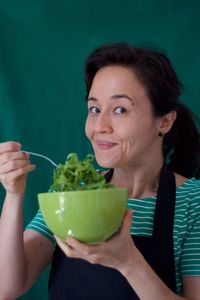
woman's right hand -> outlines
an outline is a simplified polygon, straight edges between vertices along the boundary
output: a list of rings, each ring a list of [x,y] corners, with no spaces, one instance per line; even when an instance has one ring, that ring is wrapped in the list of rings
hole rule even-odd
[[[26,178],[27,174],[35,169],[35,165],[29,163],[29,155],[26,153],[20,151],[22,145],[16,142],[8,141],[10,142],[6,142],[0,143],[0,181],[8,194],[16,195],[21,197],[24,194],[26,182]]]

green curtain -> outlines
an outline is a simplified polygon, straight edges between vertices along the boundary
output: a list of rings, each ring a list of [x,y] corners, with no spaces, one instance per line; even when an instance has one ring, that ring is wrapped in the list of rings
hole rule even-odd
[[[200,2],[193,0],[170,0],[166,1],[152,0],[103,0],[99,1],[91,0],[59,0],[55,1],[51,0],[0,0],[0,142],[8,140],[16,140],[22,143],[23,149],[43,154],[48,156],[58,163],[63,163],[69,152],[77,152],[82,159],[91,149],[84,132],[84,121],[86,116],[85,91],[83,76],[83,68],[85,59],[93,48],[103,43],[124,41],[139,45],[150,44],[166,52],[171,59],[184,86],[183,93],[181,100],[185,103],[198,115],[200,111],[198,103],[199,97],[200,41],[200,20],[199,16]],[[37,169],[28,178],[24,209],[24,225],[28,223],[38,210],[37,193],[47,191],[52,179],[53,167],[45,160],[33,157],[32,161],[37,165]],[[28,293],[20,298],[24,300],[47,299],[48,268]],[[2,206],[5,191],[0,187],[0,206]]]

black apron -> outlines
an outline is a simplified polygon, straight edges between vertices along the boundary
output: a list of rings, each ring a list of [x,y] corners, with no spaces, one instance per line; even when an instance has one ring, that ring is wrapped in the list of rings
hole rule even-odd
[[[49,300],[125,300],[138,300],[138,297],[124,276],[117,270],[97,264],[91,264],[85,260],[66,257],[57,245],[54,255],[49,280]],[[132,236],[133,240],[135,244],[152,268],[168,287],[176,293],[176,284],[174,258],[173,235],[174,212],[175,204],[175,192],[176,194],[175,178],[172,172],[164,165],[161,171],[154,218],[153,233],[153,237]],[[112,176],[112,171],[108,174],[108,178]]]

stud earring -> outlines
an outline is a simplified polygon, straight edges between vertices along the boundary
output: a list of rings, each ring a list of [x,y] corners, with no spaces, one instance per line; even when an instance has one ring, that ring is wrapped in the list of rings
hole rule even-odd
[[[158,134],[159,137],[162,137],[163,135],[162,131],[161,133],[160,131]]]

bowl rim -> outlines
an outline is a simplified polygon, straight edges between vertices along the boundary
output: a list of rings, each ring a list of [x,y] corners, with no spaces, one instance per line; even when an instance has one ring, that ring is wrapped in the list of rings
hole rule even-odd
[[[114,187],[112,188],[95,189],[81,190],[66,191],[52,192],[46,192],[38,193],[38,195],[48,195],[52,194],[56,195],[60,194],[64,195],[65,194],[75,193],[92,192],[99,192],[112,191],[110,190],[115,191],[127,191],[128,193],[128,189],[127,188],[119,187]]]

